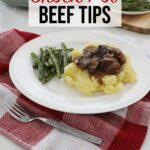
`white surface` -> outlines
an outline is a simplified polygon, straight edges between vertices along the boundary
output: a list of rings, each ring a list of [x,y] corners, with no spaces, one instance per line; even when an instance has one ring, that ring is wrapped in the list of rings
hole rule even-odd
[[[139,49],[125,42],[123,42],[119,39],[99,33],[95,32],[84,31],[63,31],[44,35],[29,42],[21,47],[14,55],[10,63],[10,75],[13,82],[18,89],[27,97],[37,103],[46,107],[54,109],[60,111],[72,113],[87,114],[102,113],[117,110],[130,105],[136,102],[146,95],[150,88],[150,70],[146,70],[150,67],[150,62],[145,55],[142,54]],[[100,92],[92,96],[86,96],[80,92],[76,89],[66,84],[66,83],[63,79],[53,78],[48,84],[44,85],[40,83],[35,75],[33,68],[32,69],[31,52],[34,50],[35,53],[39,53],[39,49],[47,45],[53,46],[59,48],[62,40],[68,47],[79,48],[83,47],[89,42],[94,42],[104,44],[109,44],[121,49],[124,53],[128,54],[131,60],[131,63],[136,73],[138,82],[130,84],[124,86],[124,88],[121,92],[114,94],[100,94]],[[24,74],[26,74],[26,78],[24,78]]]
[[[71,29],[63,28],[32,28],[28,27],[27,18],[27,10],[23,9],[14,8],[9,6],[9,7],[2,2],[0,0],[0,32],[3,32],[11,28],[17,28],[21,30],[24,30],[34,32],[41,34],[54,32],[56,31],[69,30],[73,30],[70,28]],[[111,34],[112,36],[120,38],[125,41],[132,43],[146,53],[150,59],[150,35],[144,35],[128,31],[118,28],[91,28],[87,30],[95,31],[99,31],[103,32],[107,34]],[[20,147],[6,138],[1,135],[0,136],[0,146],[2,150],[22,150],[24,149]],[[150,144],[150,129],[149,127],[148,133],[145,140],[141,150],[149,150]],[[83,28],[79,30],[85,30],[87,29]]]
[[[33,150],[102,150],[99,147],[91,143],[76,137],[65,133],[56,129],[53,129],[46,137],[43,141],[36,145]],[[60,139],[62,140],[58,140],[58,138]],[[47,142],[50,141],[52,142]]]

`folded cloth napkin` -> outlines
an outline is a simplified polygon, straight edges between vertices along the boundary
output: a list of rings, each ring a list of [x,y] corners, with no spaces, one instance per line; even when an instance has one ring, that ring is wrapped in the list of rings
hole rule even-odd
[[[103,143],[100,145],[95,145],[86,141],[60,131],[43,123],[39,121],[33,121],[29,123],[21,123],[12,118],[7,112],[0,108],[0,133],[6,136],[13,141],[20,145],[26,149],[41,150],[97,150],[101,149],[106,150],[139,150],[145,138],[147,131],[148,127],[148,123],[150,115],[150,93],[145,96],[145,97],[135,104],[124,109],[113,112],[101,114],[93,115],[78,115],[60,112],[53,110],[45,108],[31,101],[21,94],[15,87],[12,83],[10,79],[8,69],[10,60],[12,56],[18,48],[30,40],[40,36],[32,33],[23,32],[14,29],[0,34],[0,105],[8,98],[15,100],[23,106],[34,113],[43,116],[48,117],[62,121],[71,126],[87,132],[103,139]]]

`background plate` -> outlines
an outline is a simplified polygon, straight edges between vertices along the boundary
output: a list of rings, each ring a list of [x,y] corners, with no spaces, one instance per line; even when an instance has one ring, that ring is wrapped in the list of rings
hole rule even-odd
[[[150,11],[141,11],[137,12],[139,11],[135,12],[123,11],[122,10],[122,14],[127,15],[141,15],[145,14],[150,13]]]

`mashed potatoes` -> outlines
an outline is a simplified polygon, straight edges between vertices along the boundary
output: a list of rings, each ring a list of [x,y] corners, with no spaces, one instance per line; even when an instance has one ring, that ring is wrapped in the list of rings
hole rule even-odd
[[[86,70],[82,70],[74,63],[72,63],[65,67],[64,76],[65,81],[71,86],[73,86],[86,95],[91,95],[95,93],[96,92],[101,91],[101,92],[106,94],[110,94],[118,92],[122,90],[124,86],[124,83],[132,83],[136,81],[136,76],[135,72],[134,72],[128,57],[127,56],[127,60],[122,71],[117,75],[106,75],[101,78],[102,79],[97,79],[89,74]],[[72,59],[74,59],[79,56],[82,52],[81,50],[74,50],[72,53]]]

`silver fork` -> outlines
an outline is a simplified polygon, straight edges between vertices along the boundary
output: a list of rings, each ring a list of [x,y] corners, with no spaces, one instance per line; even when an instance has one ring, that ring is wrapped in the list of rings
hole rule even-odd
[[[20,106],[17,102],[15,102],[10,99],[9,99],[5,101],[5,102],[2,106],[13,118],[20,122],[26,123],[30,122],[34,120],[39,120],[60,130],[75,136],[90,142],[96,144],[100,145],[102,143],[102,139],[99,138],[95,136],[89,134],[78,129],[72,127],[62,122],[54,120],[49,118],[39,117],[32,113],[28,111],[24,108]]]

